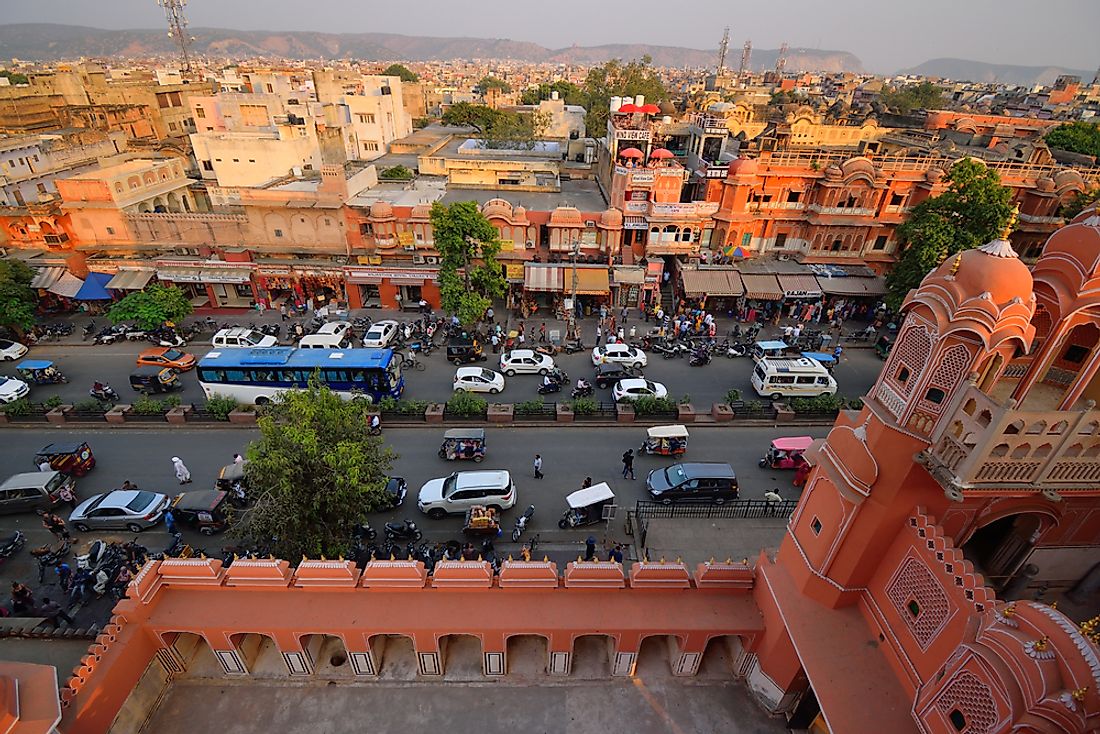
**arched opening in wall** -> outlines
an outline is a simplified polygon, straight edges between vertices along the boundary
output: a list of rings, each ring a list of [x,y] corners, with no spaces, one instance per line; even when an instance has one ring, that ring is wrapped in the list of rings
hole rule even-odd
[[[639,677],[666,677],[672,675],[672,667],[678,654],[679,641],[675,636],[667,635],[656,635],[646,637],[642,640],[635,665],[635,675]]]
[[[1043,516],[1034,512],[1022,512],[1002,517],[978,528],[962,548],[964,555],[984,577],[987,585],[999,591],[1009,583],[1031,552],[1043,527]]]
[[[241,661],[251,676],[265,678],[283,678],[289,676],[289,670],[282,656],[273,639],[267,635],[255,633],[238,633],[231,636],[230,640],[236,650]]]
[[[483,647],[481,639],[475,635],[465,634],[451,634],[440,637],[439,644],[443,669],[443,679],[448,680],[484,680],[483,657]]]
[[[172,192],[167,195],[167,202],[168,210],[172,213],[179,213],[182,211],[182,207],[179,196],[174,192]]]
[[[141,202],[138,206],[138,213],[151,213],[152,209],[151,205],[147,202]]]
[[[395,634],[373,635],[369,640],[369,643],[374,663],[377,669],[380,680],[413,680],[417,678],[418,666],[413,640],[410,636]]]
[[[734,665],[737,655],[737,651],[741,649],[741,640],[736,636],[721,635],[710,638],[705,648],[697,676],[707,678],[725,680],[733,678],[734,672]]]
[[[506,645],[507,674],[512,675],[535,677],[545,675],[547,671],[549,640],[543,635],[513,635],[507,638]]]
[[[182,669],[176,676],[194,678],[217,678],[222,676],[224,671],[206,640],[200,635],[194,633],[183,632],[179,633],[165,633],[160,635],[170,649],[170,655]],[[166,661],[165,667],[172,665],[171,661]]]
[[[577,678],[603,680],[609,677],[611,672],[612,657],[615,649],[615,642],[613,638],[607,635],[580,635],[573,640],[573,652],[572,677]]]
[[[181,198],[181,202],[183,209],[183,211],[188,213],[192,212],[192,207],[189,199],[186,195]]]
[[[989,394],[997,380],[1004,363],[1004,358],[999,352],[988,357],[979,368],[979,379],[977,385],[982,392]]]
[[[354,674],[344,642],[339,636],[322,634],[304,635],[300,640],[301,647],[307,654],[312,662],[315,676],[325,678],[353,678]]]
[[[1058,407],[1073,389],[1079,377],[1092,369],[1097,345],[1100,340],[1100,329],[1094,321],[1077,325],[1071,329],[1059,343],[1052,345],[1055,350],[1045,373],[1038,383],[1031,387],[1023,401],[1029,409]],[[1094,373],[1082,392],[1081,397],[1100,394],[1100,378]]]
[[[153,201],[153,211],[156,213],[167,213],[168,209],[166,200],[161,196],[157,196]]]

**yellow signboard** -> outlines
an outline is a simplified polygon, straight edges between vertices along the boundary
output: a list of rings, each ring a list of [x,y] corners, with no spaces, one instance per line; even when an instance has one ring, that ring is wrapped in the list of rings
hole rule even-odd
[[[414,245],[415,242],[413,233],[410,231],[402,231],[398,233],[398,240],[400,245],[405,246]]]
[[[524,276],[524,267],[522,263],[506,263],[506,278],[512,280],[523,280]]]

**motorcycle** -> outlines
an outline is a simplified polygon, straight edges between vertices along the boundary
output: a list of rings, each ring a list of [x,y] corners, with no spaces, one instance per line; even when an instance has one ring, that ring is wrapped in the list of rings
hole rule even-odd
[[[89,396],[96,399],[109,402],[117,402],[120,398],[116,391],[107,383],[101,383],[98,388],[94,385],[89,391]]]
[[[26,540],[25,536],[22,532],[17,530],[13,535],[3,542],[0,546],[0,559],[8,558],[20,550],[25,544]]]
[[[146,339],[148,334],[146,330],[135,327],[131,327],[125,332],[124,336],[127,341],[141,341]]]
[[[385,532],[387,540],[391,542],[397,542],[411,540],[420,540],[423,534],[412,520],[407,519],[402,523],[385,523]]]
[[[352,530],[352,537],[357,540],[367,539],[372,541],[376,539],[378,533],[366,522],[364,523],[356,524]]]
[[[112,344],[122,337],[123,333],[119,327],[106,327],[98,332],[92,342],[97,345],[107,345]]]
[[[749,348],[746,344],[740,343],[726,343],[723,348],[723,354],[728,358],[738,358],[746,356],[748,354]]]
[[[585,351],[584,345],[578,340],[568,340],[562,348],[566,354],[572,354]]]
[[[513,542],[517,542],[521,536],[534,513],[535,509],[535,505],[529,505],[525,511],[516,520],[511,536]]]
[[[586,384],[582,387],[574,387],[571,393],[571,397],[575,399],[582,397],[590,397],[594,395],[594,387],[590,384]]]
[[[95,332],[96,326],[94,319],[84,326],[82,330],[82,340],[87,341],[92,335]]]
[[[707,365],[711,362],[712,358],[709,352],[705,350],[701,350],[693,353],[689,361],[689,365],[694,367]]]
[[[562,382],[551,378],[550,380],[539,385],[536,392],[541,395],[556,393],[560,392],[562,389]]]

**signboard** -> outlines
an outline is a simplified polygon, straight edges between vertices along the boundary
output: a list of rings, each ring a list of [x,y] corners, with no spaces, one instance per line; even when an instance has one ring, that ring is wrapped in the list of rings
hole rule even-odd
[[[438,268],[381,268],[353,267],[346,269],[347,276],[356,277],[365,277],[387,279],[432,279],[438,272]]]
[[[522,263],[506,263],[506,278],[512,280],[518,280],[522,281],[524,277],[524,267]]]
[[[415,243],[413,232],[408,231],[402,231],[397,233],[399,245],[405,246],[414,245]]]
[[[709,179],[722,179],[727,177],[728,171],[728,167],[707,167],[705,176]]]
[[[631,174],[630,181],[632,185],[643,184],[652,184],[655,180],[655,173],[652,171],[644,171],[634,170]]]
[[[516,250],[514,241],[507,239],[499,239],[500,247],[501,252],[510,252]]]
[[[650,138],[651,132],[648,130],[616,129],[615,134],[616,140],[644,141],[648,141]]]
[[[784,293],[785,298],[792,298],[796,299],[801,298],[818,298],[822,296],[821,290],[810,291],[802,290],[791,290]]]
[[[598,234],[596,229],[587,229],[582,232],[581,241],[583,245],[596,247],[598,243]]]
[[[717,212],[719,204],[710,202],[689,202],[687,203],[652,203],[650,211],[650,215],[665,216],[703,216],[710,215]]]
[[[646,230],[648,227],[646,220],[643,218],[628,217],[624,219],[623,228],[629,230]]]
[[[629,212],[644,214],[648,209],[648,201],[629,201],[624,203],[624,211]]]

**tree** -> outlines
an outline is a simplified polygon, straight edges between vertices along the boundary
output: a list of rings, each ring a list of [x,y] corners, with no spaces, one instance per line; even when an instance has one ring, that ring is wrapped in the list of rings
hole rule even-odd
[[[899,262],[887,278],[887,306],[896,311],[910,290],[918,286],[923,278],[945,259],[962,251],[979,246],[998,237],[1013,215],[1012,191],[1001,185],[998,174],[980,161],[968,158],[958,161],[946,176],[949,188],[940,195],[923,201],[914,208],[909,217],[897,230],[903,247]]]
[[[456,314],[463,325],[470,326],[480,320],[495,298],[503,296],[506,288],[506,280],[496,257],[501,248],[496,228],[482,215],[474,201],[446,205],[436,202],[430,211],[435,246],[441,257],[439,278],[442,306],[449,313]]]
[[[1049,147],[1062,150],[1096,157],[1100,155],[1100,124],[1078,121],[1060,125],[1049,132],[1044,138]]]
[[[381,76],[396,76],[400,78],[402,82],[413,83],[419,80],[418,75],[400,63],[393,63],[381,72]]]
[[[161,326],[166,322],[178,322],[193,311],[193,306],[182,290],[175,286],[167,286],[160,284],[153,284],[140,291],[132,292],[112,306],[106,315],[114,323],[133,320],[142,328],[149,329]]]
[[[526,105],[537,105],[540,101],[551,99],[555,91],[559,97],[567,105],[585,105],[585,97],[582,89],[569,81],[559,80],[549,84],[544,83],[524,90],[521,96],[520,103]]]
[[[403,165],[399,165],[385,168],[378,172],[379,179],[400,180],[409,180],[413,179],[415,175],[413,171]]]
[[[647,55],[640,60],[634,60],[625,64],[619,59],[613,59],[589,70],[584,83],[585,104],[587,109],[586,125],[589,132],[597,136],[602,134],[610,113],[609,109],[610,101],[613,96],[631,96],[644,95],[646,102],[656,103],[667,98],[667,93],[661,79],[651,65],[652,59]]]
[[[0,260],[0,326],[7,327],[21,335],[35,323],[36,293],[30,286],[34,276],[34,270],[22,262],[15,260]]]
[[[368,513],[389,507],[385,487],[394,456],[379,437],[370,435],[367,415],[362,400],[346,401],[318,381],[311,381],[308,389],[287,391],[266,409],[258,421],[260,438],[248,448],[245,470],[250,487],[257,488],[256,504],[243,518],[235,532],[239,537],[264,544],[271,542],[273,554],[292,561],[301,557],[336,557],[346,552],[352,528]]]
[[[1071,220],[1083,211],[1084,209],[1100,199],[1100,186],[1081,191],[1076,193],[1060,207],[1059,215],[1067,220]]]
[[[487,75],[482,78],[475,87],[475,91],[481,96],[485,96],[490,89],[497,89],[506,94],[511,92],[512,88],[508,83],[501,79],[491,75]]]
[[[915,85],[910,85],[899,88],[895,87],[882,89],[881,96],[883,102],[889,108],[900,115],[907,115],[917,109],[934,109],[942,104],[942,89],[930,82],[925,81]]]
[[[544,134],[549,122],[549,116],[543,113],[528,114],[496,109],[481,105],[460,102],[448,108],[442,118],[442,124],[450,126],[472,126],[481,134],[484,145],[489,148],[532,148],[535,142]]]
[[[29,84],[29,78],[24,74],[7,70],[2,70],[0,73],[0,77],[4,77],[8,79],[11,85],[24,85]]]

